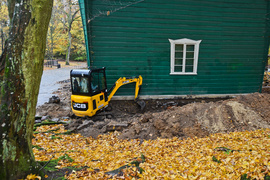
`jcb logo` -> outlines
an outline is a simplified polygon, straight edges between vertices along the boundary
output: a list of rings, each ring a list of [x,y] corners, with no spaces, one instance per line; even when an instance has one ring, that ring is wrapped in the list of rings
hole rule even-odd
[[[88,104],[86,103],[73,103],[73,108],[76,110],[87,110],[88,108]]]
[[[74,103],[73,106],[75,108],[82,109],[86,108],[86,104]]]

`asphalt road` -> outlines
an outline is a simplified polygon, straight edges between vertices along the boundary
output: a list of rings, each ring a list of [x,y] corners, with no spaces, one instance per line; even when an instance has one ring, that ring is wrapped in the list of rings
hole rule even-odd
[[[41,81],[39,93],[38,98],[37,106],[44,104],[44,103],[49,101],[49,98],[53,96],[53,94],[52,93],[58,90],[59,87],[60,89],[61,84],[56,83],[64,80],[68,80],[70,77],[70,69],[71,71],[72,67],[66,67],[64,68],[54,69],[48,70],[44,70],[43,73]]]

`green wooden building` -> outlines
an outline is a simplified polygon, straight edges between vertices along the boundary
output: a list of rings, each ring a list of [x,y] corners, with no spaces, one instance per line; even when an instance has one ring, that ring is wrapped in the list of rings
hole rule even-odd
[[[79,0],[85,36],[89,66],[94,67],[106,67],[109,87],[120,77],[142,75],[143,83],[140,95],[144,97],[174,97],[186,95],[215,95],[219,96],[260,92],[262,84],[264,68],[266,64],[269,44],[269,31],[270,5],[269,0],[155,0]],[[128,85],[120,88],[116,95],[126,96],[134,94],[134,85]]]

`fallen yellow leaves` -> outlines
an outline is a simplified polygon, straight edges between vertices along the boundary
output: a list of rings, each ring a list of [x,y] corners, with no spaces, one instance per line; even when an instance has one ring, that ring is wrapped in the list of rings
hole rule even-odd
[[[37,180],[35,179],[41,180],[41,177],[34,174],[29,174],[31,175],[27,175],[26,180]]]
[[[125,169],[124,174],[113,178],[120,179],[131,179],[135,176],[145,179],[240,179],[241,175],[246,174],[252,178],[262,179],[266,174],[270,175],[270,129],[262,129],[257,131],[245,132],[237,132],[226,134],[214,134],[204,138],[191,138],[180,140],[179,138],[167,139],[145,140],[142,142],[139,140],[119,140],[116,133],[108,135],[100,136],[96,139],[89,137],[84,137],[79,134],[65,135],[57,135],[58,139],[51,139],[52,133],[42,133],[36,134],[32,144],[44,149],[39,150],[35,148],[33,150],[37,161],[47,161],[52,158],[56,159],[66,154],[74,160],[73,162],[64,160],[60,160],[57,167],[61,168],[69,166],[87,167],[80,171],[73,171],[66,179],[107,179],[109,176],[106,172],[114,170],[131,162],[134,158],[141,157],[142,153],[145,157],[147,161],[139,165],[144,170],[141,175],[137,168],[131,167]],[[46,126],[38,127],[37,131],[41,132],[45,132],[51,129],[58,129],[54,134],[60,133],[65,131],[63,125],[56,125],[52,126]],[[215,157],[217,161],[212,160]]]

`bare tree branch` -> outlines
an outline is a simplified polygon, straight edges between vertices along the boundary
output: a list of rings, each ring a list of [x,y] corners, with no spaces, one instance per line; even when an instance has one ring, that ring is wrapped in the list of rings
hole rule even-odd
[[[141,0],[139,1],[130,3],[125,6],[123,6],[119,8],[109,11],[99,11],[99,13],[91,18],[91,19],[88,20],[88,24],[89,23],[96,18],[101,16],[104,15],[108,15],[115,12],[123,9],[136,4],[143,2],[145,0]],[[120,3],[119,1],[120,5],[122,5],[121,2]]]
[[[71,21],[69,25],[69,31],[71,28],[72,24],[75,20],[75,17],[78,12],[79,12],[79,8],[77,11],[76,10],[72,16]]]

